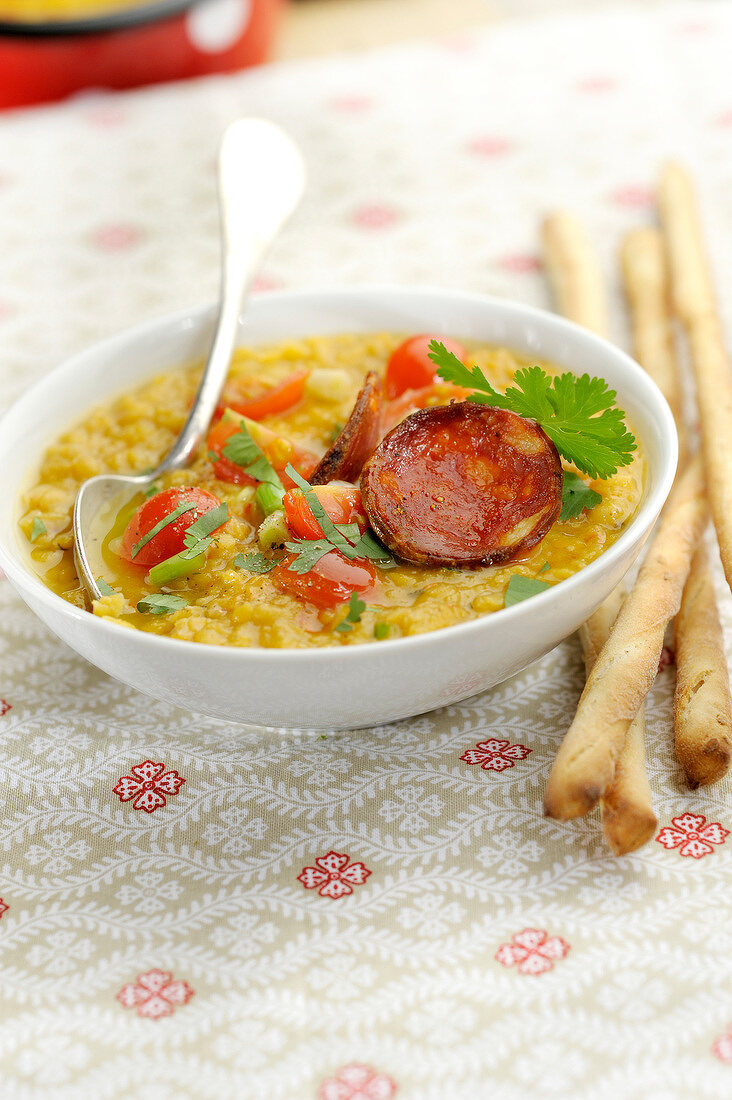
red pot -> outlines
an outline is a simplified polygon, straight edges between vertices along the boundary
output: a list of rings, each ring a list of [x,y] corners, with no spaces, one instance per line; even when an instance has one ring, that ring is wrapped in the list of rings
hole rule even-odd
[[[267,60],[281,0],[157,0],[95,17],[34,23],[0,19],[0,109],[62,98],[85,88],[124,88],[215,73],[232,71]]]

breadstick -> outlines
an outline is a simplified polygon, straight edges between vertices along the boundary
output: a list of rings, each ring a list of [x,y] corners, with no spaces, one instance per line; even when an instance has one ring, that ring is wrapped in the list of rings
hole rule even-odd
[[[597,258],[581,223],[567,215],[556,214],[547,217],[543,229],[545,267],[560,311],[601,335],[607,336],[608,318],[603,278]],[[645,843],[657,821],[652,811],[650,789],[646,773],[644,747],[645,725],[642,707],[633,720],[616,766],[616,777],[601,804],[601,815],[605,837],[615,854],[624,854]],[[579,630],[588,675],[616,617],[622,601],[622,592],[617,588]]]
[[[542,239],[545,269],[555,298],[558,311],[567,318],[601,335],[608,335],[608,318],[601,270],[583,225],[571,215],[559,211],[546,217],[542,227]]]
[[[694,458],[672,490],[649,551],[641,567],[639,575],[592,670],[571,725],[557,754],[547,787],[544,803],[546,815],[563,820],[587,814],[610,788],[626,736],[656,676],[666,625],[678,610],[691,559],[708,517],[700,459]]]
[[[692,184],[684,170],[676,164],[669,164],[662,171],[659,189],[659,202],[669,254],[674,302],[688,335],[700,417],[703,452],[710,504],[727,582],[732,589],[732,382],[714,297],[711,275],[705,252]]]
[[[634,354],[666,398],[679,429],[683,426],[681,382],[674,348],[672,323],[668,298],[669,293],[668,276],[663,237],[659,230],[649,227],[634,229],[626,235],[621,246],[621,261],[625,290],[632,322]]]
[[[650,787],[645,768],[644,734],[645,727],[642,707],[629,727],[610,790],[601,801],[601,817],[604,836],[615,855],[627,854],[650,840],[659,822],[653,811]],[[579,633],[588,676],[609,634],[623,600],[623,594],[620,585],[580,629]]]
[[[675,627],[675,645],[677,676],[674,704],[675,744],[676,755],[692,788],[715,782],[727,772],[732,756],[732,702],[723,638],[706,549],[702,543],[694,556]]]

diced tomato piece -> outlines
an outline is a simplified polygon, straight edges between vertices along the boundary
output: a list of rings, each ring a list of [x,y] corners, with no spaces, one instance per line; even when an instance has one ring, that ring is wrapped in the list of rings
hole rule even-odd
[[[215,419],[220,419],[227,407],[250,419],[257,421],[266,416],[286,412],[302,401],[305,385],[310,373],[306,368],[292,374],[279,385],[257,397],[245,398],[236,395],[234,384],[230,388],[231,400],[218,406],[215,415]]]
[[[321,504],[325,512],[334,524],[344,524],[357,523],[362,533],[368,529],[368,520],[362,505],[360,490],[352,487],[331,484],[323,486],[315,486],[311,489]],[[319,539],[324,535],[319,523],[315,518],[302,490],[297,487],[286,492],[283,502],[288,526],[295,536],[307,539]]]
[[[353,561],[346,558],[337,550],[332,550],[321,558],[307,573],[297,573],[288,569],[287,565],[294,560],[295,554],[289,554],[271,571],[270,576],[281,589],[299,599],[305,600],[322,609],[333,608],[349,600],[353,591],[363,596],[372,596],[378,587],[373,565],[366,558]]]
[[[385,377],[385,386],[387,397],[393,399],[403,394],[406,390],[419,389],[428,385],[436,378],[437,367],[429,357],[429,344],[434,338],[444,345],[448,351],[453,353],[463,362],[467,355],[465,348],[455,340],[422,334],[408,338],[392,352],[387,365]]]
[[[185,548],[185,532],[199,517],[219,506],[221,502],[214,494],[197,487],[171,487],[152,496],[138,507],[125,529],[119,553],[121,557],[135,564],[147,567],[155,565],[180,552]],[[162,520],[184,504],[194,504],[192,509],[183,513],[156,534],[133,556],[132,551],[136,544]]]
[[[303,477],[308,478],[317,465],[318,460],[316,456],[260,424],[249,422],[248,427],[253,438],[279,475],[285,487],[290,487],[295,483],[284,473],[286,466],[290,463]],[[240,430],[240,422],[221,420],[210,430],[207,442],[209,450],[220,456],[213,462],[214,475],[222,481],[242,485],[253,485],[257,482],[241,467],[222,454],[228,439]]]
[[[385,434],[410,413],[419,409],[435,406],[448,404],[452,401],[463,401],[473,391],[438,379],[430,385],[417,389],[410,389],[388,403],[384,411],[382,423],[382,430]]]

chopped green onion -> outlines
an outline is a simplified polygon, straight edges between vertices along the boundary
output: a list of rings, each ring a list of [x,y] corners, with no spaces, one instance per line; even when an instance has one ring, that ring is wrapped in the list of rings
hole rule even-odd
[[[284,489],[281,485],[277,486],[267,482],[262,482],[256,489],[255,497],[266,517],[282,509],[282,504],[284,496]]]
[[[284,511],[280,509],[270,514],[259,527],[257,533],[257,541],[261,550],[268,550],[274,547],[282,547],[290,536],[290,532],[287,523]]]
[[[174,579],[194,573],[205,566],[206,558],[205,550],[194,556],[190,556],[190,550],[185,550],[157,564],[150,569],[149,574],[150,582],[156,586],[160,586]]]

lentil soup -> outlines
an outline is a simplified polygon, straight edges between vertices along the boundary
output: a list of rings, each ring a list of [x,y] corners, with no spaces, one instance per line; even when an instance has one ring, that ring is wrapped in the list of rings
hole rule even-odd
[[[245,565],[262,556],[263,512],[253,486],[222,479],[222,456],[204,444],[191,467],[161,477],[157,491],[189,486],[210,493],[229,509],[225,524],[215,531],[195,571],[154,585],[146,567],[119,556],[124,534],[143,499],[140,495],[111,515],[101,538],[101,574],[111,592],[93,604],[93,613],[130,627],[175,638],[218,645],[280,648],[351,645],[421,633],[467,621],[503,608],[510,579],[516,575],[551,586],[571,577],[614,543],[633,517],[643,494],[644,460],[637,450],[631,462],[606,480],[585,479],[601,499],[572,519],[557,520],[539,542],[497,565],[459,568],[412,564],[396,558],[388,570],[374,565],[375,584],[363,593],[363,607],[345,599],[325,607],[277,583],[277,570],[253,571]],[[21,501],[20,527],[27,540],[32,567],[51,590],[78,607],[87,605],[73,562],[71,519],[74,499],[80,483],[94,474],[152,469],[172,445],[182,427],[200,375],[200,365],[167,372],[91,411],[46,450],[37,475]],[[263,427],[318,460],[347,420],[368,371],[382,376],[403,335],[380,333],[309,338],[272,346],[237,350],[228,381],[256,405],[262,394],[290,392],[298,378],[298,398],[285,407],[285,398],[258,417]],[[470,358],[497,390],[504,390],[527,360],[504,348],[470,346]],[[161,590],[181,603],[161,614],[137,606]],[[426,404],[446,404],[453,395],[450,385],[436,383]],[[544,362],[544,371],[556,376],[558,369]]]

